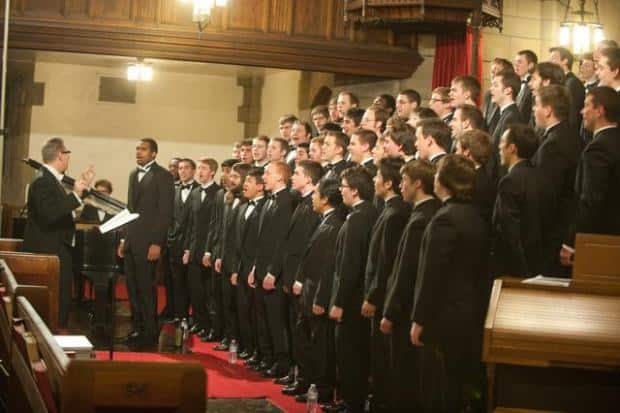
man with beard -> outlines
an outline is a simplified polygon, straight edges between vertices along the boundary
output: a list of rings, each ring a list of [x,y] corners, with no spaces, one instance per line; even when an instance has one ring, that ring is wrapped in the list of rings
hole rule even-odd
[[[219,303],[220,322],[223,327],[223,338],[214,349],[221,351],[227,351],[231,340],[240,340],[236,306],[236,286],[232,285],[230,279],[236,265],[234,249],[237,241],[235,227],[241,203],[243,183],[251,167],[242,163],[236,163],[232,167],[225,187],[218,191],[216,202],[217,207],[211,225],[214,230],[207,239],[203,261],[205,267],[210,266],[214,257],[213,268],[215,272],[216,285],[219,284],[221,301]],[[240,358],[243,354],[243,348],[239,348]]]

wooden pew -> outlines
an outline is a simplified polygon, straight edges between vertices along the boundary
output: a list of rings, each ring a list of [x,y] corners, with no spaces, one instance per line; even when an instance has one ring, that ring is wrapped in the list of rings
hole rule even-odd
[[[12,251],[14,252],[21,251],[23,244],[23,239],[13,238],[0,238],[0,251]]]
[[[46,367],[46,373],[36,381],[31,370],[30,360],[24,357],[17,344],[17,339],[13,337],[11,356],[11,368],[9,403],[9,411],[22,411],[26,408],[33,412],[47,413],[49,411],[46,405],[44,394],[39,390],[43,380],[46,377],[50,391],[47,395],[49,401],[54,405],[58,395],[62,378],[67,370],[70,360],[54,339],[52,334],[34,308],[25,297],[20,296],[16,298],[15,314],[23,321],[25,330],[31,333],[36,341],[38,352]]]
[[[2,339],[2,347],[8,351],[10,346],[12,331],[12,319],[16,317],[15,308],[16,297],[22,296],[26,297],[29,301],[40,314],[45,314],[47,319],[54,315],[50,310],[50,299],[48,287],[43,285],[37,285],[19,284],[10,267],[4,259],[0,259],[0,281],[5,289],[3,306],[5,310],[2,315],[0,322],[0,332]]]
[[[52,331],[56,331],[58,324],[59,300],[59,287],[60,267],[59,258],[55,255],[26,253],[22,252],[8,252],[0,251],[0,258],[5,261],[20,286],[30,285],[47,286],[48,300],[48,309],[46,310],[39,307],[38,302],[31,301]]]
[[[125,362],[104,360],[80,360],[68,358],[57,344],[50,331],[27,300],[23,297],[17,297],[17,312],[23,320],[27,330],[34,335],[42,358],[47,366],[47,375],[54,398],[60,405],[59,413],[93,413],[100,411],[144,412],[148,411],[190,413],[204,413],[206,409],[206,376],[200,363]],[[39,394],[33,398],[35,407],[39,407],[44,398]],[[23,380],[28,385],[33,384]]]
[[[85,413],[95,413],[102,410],[109,411],[149,411],[156,408],[158,412],[201,413],[206,412],[205,373],[199,363],[168,363],[85,360],[72,360],[61,386],[61,413],[72,413],[78,411]]]

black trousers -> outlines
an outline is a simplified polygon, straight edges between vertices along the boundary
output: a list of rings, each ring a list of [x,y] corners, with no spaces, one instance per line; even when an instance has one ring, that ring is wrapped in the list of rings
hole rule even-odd
[[[172,307],[175,317],[182,318],[187,318],[189,314],[189,300],[190,300],[188,288],[188,266],[183,264],[181,256],[170,256],[170,266],[172,274],[171,279],[172,277]],[[168,288],[166,288],[166,293],[168,297]]]
[[[445,351],[427,343],[420,349],[419,374],[419,396],[423,407],[421,411],[426,412],[441,412],[450,413],[463,411],[469,399],[477,371],[479,359],[471,352],[464,351],[453,346],[452,350]]]
[[[380,331],[380,323],[382,316],[383,308],[378,305],[374,316],[371,320],[370,339],[370,372],[372,379],[372,384],[373,404],[384,409],[389,405],[389,395],[391,388],[389,380],[390,375],[389,356],[390,343],[389,338]]]
[[[266,327],[266,331],[268,335],[268,341],[270,345],[272,357],[279,363],[281,368],[288,368],[290,364],[290,344],[287,329],[286,309],[287,304],[284,297],[284,293],[280,285],[276,284],[276,287],[272,290],[264,290],[261,285],[256,288],[258,294],[260,295],[263,308],[256,312],[264,314]]]
[[[68,245],[62,245],[58,254],[60,266],[59,289],[59,326],[63,328],[67,326],[69,318],[72,297],[73,271],[73,248]]]
[[[419,369],[419,349],[411,344],[410,333],[411,324],[408,320],[405,319],[393,322],[393,327],[392,334],[387,337],[389,341],[389,353],[390,383],[389,404],[392,410],[397,411],[405,406],[418,407],[420,402],[418,395],[417,389],[419,385],[419,377],[416,373]]]
[[[335,324],[325,315],[319,317],[300,312],[295,329],[295,356],[298,366],[298,381],[305,385],[315,384],[319,392],[323,394],[331,393],[334,389],[336,380],[335,343],[334,337],[335,331]]]
[[[265,361],[270,363],[275,361],[273,345],[267,319],[267,310],[265,302],[265,290],[261,287],[262,282],[256,281],[257,286],[251,290],[255,298],[255,303],[256,335],[258,350]]]
[[[289,343],[289,357],[293,363],[299,367],[299,364],[297,360],[297,349],[302,344],[297,342],[298,338],[296,331],[298,320],[300,316],[300,297],[293,294],[291,290],[289,293],[283,293],[285,315],[284,313],[286,325],[287,339]],[[300,368],[298,370],[298,377],[303,374]]]
[[[164,309],[162,310],[162,314],[170,315],[174,315],[175,306],[174,306],[173,283],[172,276],[173,272],[170,257],[170,249],[166,246],[161,247],[161,257],[163,272],[163,280],[164,288],[165,292],[166,302]]]
[[[229,338],[229,339],[238,338],[238,329],[236,305],[236,293],[235,288],[230,282],[230,273],[218,273],[213,270],[213,275],[214,295],[213,299],[214,307],[214,328],[218,336]]]
[[[234,288],[236,292],[236,299],[238,319],[240,345],[247,351],[252,353],[258,349],[257,340],[257,330],[255,308],[255,297],[254,290],[247,285],[247,278],[238,276],[238,285]]]
[[[363,412],[368,390],[369,356],[369,331],[370,325],[369,321],[361,316],[360,311],[361,305],[350,309],[344,309],[343,321],[336,324],[336,355],[338,379],[340,394],[347,405],[347,412]]]
[[[136,254],[129,250],[125,254],[124,262],[128,293],[132,315],[132,321],[134,330],[147,335],[156,335],[158,331],[156,316],[157,301],[155,271],[157,262],[148,261],[146,255],[142,254]]]
[[[195,322],[202,328],[206,329],[211,328],[207,305],[207,292],[206,285],[210,277],[211,269],[203,266],[202,263],[196,262],[192,260],[188,265],[188,285],[193,317]]]

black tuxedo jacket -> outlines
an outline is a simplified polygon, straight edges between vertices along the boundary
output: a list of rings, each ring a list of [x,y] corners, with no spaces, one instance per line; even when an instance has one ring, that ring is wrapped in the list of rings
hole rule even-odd
[[[262,212],[268,197],[264,197],[258,201],[255,207],[246,220],[245,214],[249,206],[249,202],[244,203],[239,209],[236,222],[236,236],[237,244],[235,250],[236,252],[234,260],[236,267],[235,272],[239,273],[239,279],[246,283],[249,274],[255,262],[257,250],[259,246],[259,228]]]
[[[360,317],[361,306],[363,301],[366,259],[369,249],[369,242],[372,229],[377,219],[378,214],[372,202],[365,201],[352,208],[337,236],[333,292],[330,304],[344,309],[343,320],[353,314]]]
[[[488,226],[490,228],[497,191],[497,184],[489,175],[487,170],[485,170],[485,165],[483,165],[476,170],[475,184],[475,188],[473,196],[473,203],[478,209],[484,221]]]
[[[327,313],[329,305],[333,284],[336,244],[338,233],[344,222],[342,218],[338,212],[334,211],[327,215],[314,231],[308,243],[300,264],[297,280],[303,284],[300,300],[302,311],[307,315],[312,315],[312,305],[316,304],[324,308]]]
[[[493,132],[496,126],[499,119],[500,112],[498,106],[492,101],[492,97],[490,91],[487,91],[484,96],[482,111],[485,119],[485,123],[488,131]]]
[[[205,249],[208,238],[211,232],[217,230],[217,227],[212,226],[217,205],[217,195],[220,189],[219,184],[213,183],[204,192],[204,201],[202,198],[203,189],[200,185],[193,189],[186,203],[189,203],[189,220],[184,250],[190,250],[190,260],[200,263],[206,251]]]
[[[43,167],[37,173],[28,190],[28,214],[25,231],[23,249],[27,252],[58,254],[63,245],[71,246],[75,231],[75,226],[72,211],[81,205],[73,193],[67,194],[61,184],[47,168]]]
[[[527,83],[521,88],[516,100],[518,111],[520,115],[520,120],[525,124],[529,124],[532,114],[532,109],[534,102],[534,98],[532,92]],[[531,78],[531,74],[527,76],[527,81]]]
[[[140,214],[139,218],[126,225],[125,232],[125,250],[131,251],[136,255],[142,255],[146,256],[150,245],[165,245],[168,228],[172,220],[174,194],[173,177],[167,170],[154,162],[148,172],[144,174],[142,180],[138,182],[138,174],[136,168],[129,175],[128,200],[128,208],[131,212]]]
[[[272,197],[271,202],[267,201],[263,209],[260,219],[258,245],[256,251],[256,258],[255,260],[256,270],[255,274],[258,281],[262,282],[267,273],[271,273],[279,281],[281,280],[283,261],[282,251],[290,224],[293,209],[292,208],[293,198],[289,190],[285,188]]]
[[[494,275],[530,276],[540,274],[543,269],[543,250],[544,246],[543,221],[548,203],[544,196],[537,171],[528,160],[524,160],[514,166],[500,181],[493,216],[494,240],[493,250],[494,258]]]
[[[546,254],[550,260],[557,256],[562,241],[566,238],[574,217],[576,206],[576,196],[574,190],[576,171],[581,149],[580,139],[576,131],[567,121],[563,121],[550,129],[544,137],[542,143],[533,157],[532,162],[544,183],[546,191],[552,192],[552,199],[551,212],[546,223],[548,239],[544,244],[551,248]]]
[[[347,168],[351,166],[349,162],[343,159],[330,166],[329,165],[326,167],[327,171],[324,177],[326,179],[339,179],[342,172]]]
[[[499,144],[501,137],[509,125],[516,123],[526,123],[523,118],[517,105],[510,105],[505,108],[503,112],[501,112],[496,126],[492,133],[492,138],[493,148],[497,153],[499,146]],[[527,119],[529,120],[529,116]]]
[[[302,198],[292,215],[290,223],[282,251],[283,258],[282,269],[283,285],[290,288],[295,280],[300,266],[301,261],[308,246],[309,241],[320,220],[319,214],[313,211],[312,202],[312,192],[306,196]]]
[[[434,215],[441,206],[441,202],[435,198],[431,198],[415,207],[410,216],[398,245],[396,256],[392,271],[387,281],[387,292],[383,314],[389,321],[408,325],[413,305],[413,299],[419,261],[419,255],[422,238],[425,229]]]
[[[585,88],[580,79],[571,72],[566,74],[565,86],[568,90],[570,101],[570,108],[569,123],[573,129],[577,132],[580,127],[582,118],[581,111],[583,109],[585,97]]]
[[[584,150],[578,167],[575,187],[578,199],[577,209],[574,226],[567,241],[571,246],[574,242],[574,232],[620,235],[620,192],[619,188],[620,178],[620,129],[615,127],[601,131],[595,135],[592,141]]]
[[[85,204],[79,217],[79,221],[85,223],[93,223],[100,224],[106,222],[114,216],[105,212],[103,220],[100,220],[98,212],[99,210],[95,207],[89,204]]]
[[[211,230],[210,230],[205,242],[204,251],[210,253],[213,260],[217,258],[221,258],[222,238],[224,235],[224,218],[226,206],[225,198],[226,196],[226,189],[220,187],[215,195],[214,204],[214,211],[212,215],[212,220],[210,224]]]
[[[377,167],[374,163],[374,159],[370,159],[360,165],[364,166],[370,173],[372,177],[376,176],[377,172]]]
[[[454,200],[448,200],[429,222],[422,239],[411,320],[424,327],[422,341],[427,345],[435,346],[443,350],[458,349],[461,353],[469,351],[478,352],[481,338],[481,326],[480,301],[488,298],[486,290],[483,286],[487,284],[486,276],[488,269],[488,232],[476,208],[471,204]]]
[[[190,192],[184,203],[181,194],[181,185],[176,185],[174,189],[174,200],[173,207],[172,222],[168,231],[168,236],[167,240],[171,256],[178,258],[183,255],[184,249],[187,249],[187,235],[189,232],[189,224],[191,212],[190,199],[192,191],[200,185],[194,180],[190,185]]]
[[[411,211],[410,205],[404,202],[399,195],[385,202],[385,206],[373,227],[370,240],[368,258],[366,264],[364,291],[365,299],[382,310],[385,299],[387,279],[391,273],[396,255],[397,247]]]
[[[501,168],[499,156],[499,145],[501,137],[509,126],[515,123],[524,123],[517,105],[510,105],[501,112],[496,126],[491,134],[492,138],[492,153],[484,167],[488,177],[493,182],[497,183],[500,177],[506,171]]]
[[[231,202],[225,204],[223,208],[223,216],[222,221],[221,236],[214,250],[215,257],[222,259],[222,271],[227,274],[233,272],[235,268],[234,256],[235,257],[234,251],[237,244],[235,225],[240,209],[241,202],[237,197]]]

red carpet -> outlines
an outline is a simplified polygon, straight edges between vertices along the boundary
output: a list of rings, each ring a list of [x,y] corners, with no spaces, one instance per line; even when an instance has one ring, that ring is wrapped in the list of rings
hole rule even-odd
[[[150,353],[114,352],[114,359],[132,361],[159,361],[163,362],[190,361],[200,362],[207,373],[207,397],[212,398],[266,398],[286,412],[293,413],[302,413],[306,411],[305,404],[295,402],[293,397],[282,395],[281,390],[282,386],[276,385],[269,379],[264,379],[254,372],[247,370],[240,361],[235,365],[229,365],[228,360],[228,352],[218,352],[213,350],[214,343],[203,343],[192,336],[190,346],[194,354],[188,355],[165,353]],[[123,276],[118,278],[116,295],[118,300],[128,300]],[[165,294],[163,294],[163,287],[159,286],[158,291],[158,311],[161,311],[165,304]],[[97,359],[108,359],[109,352],[100,350],[97,354]]]

